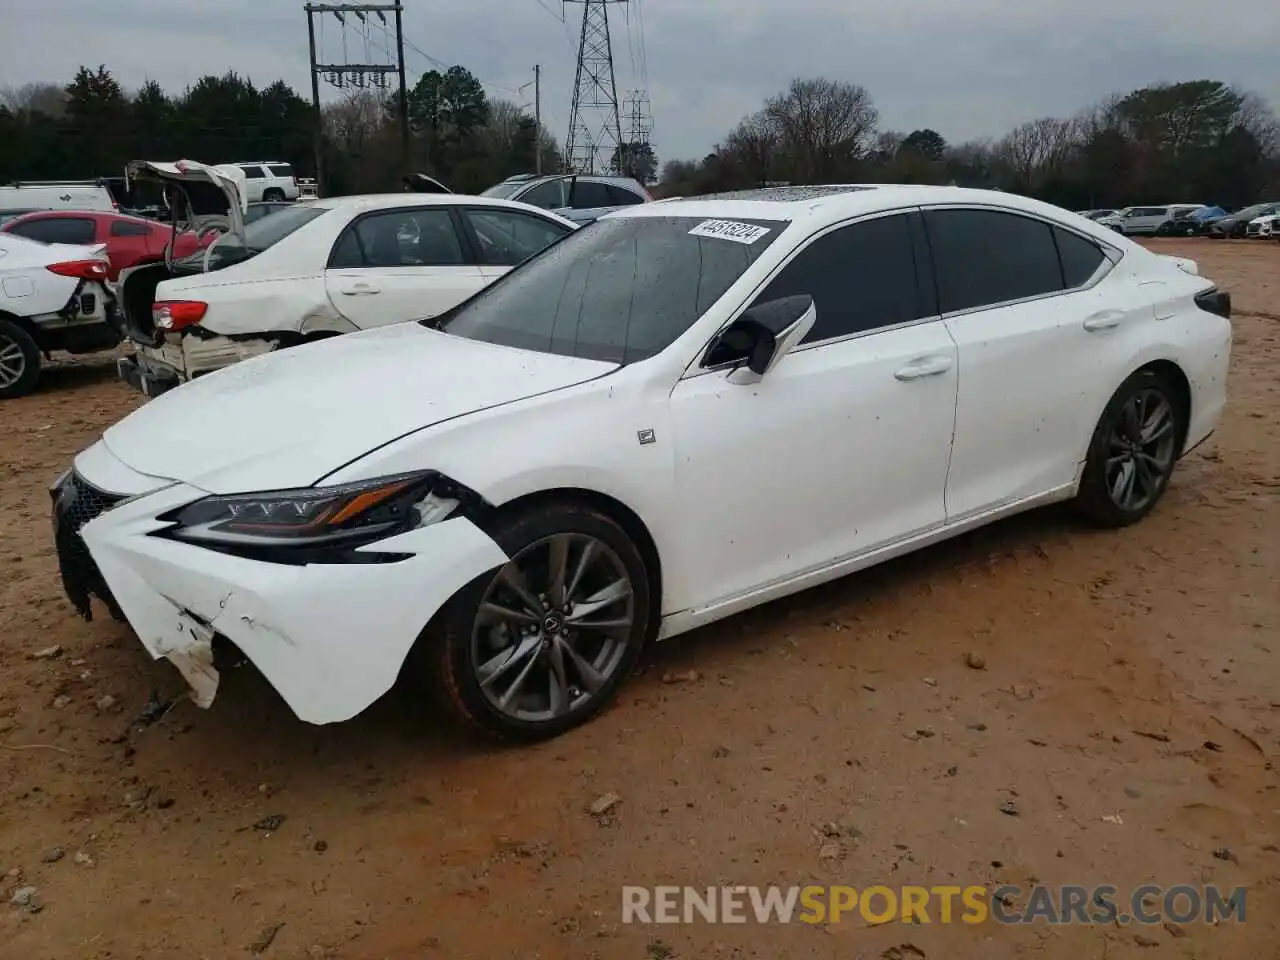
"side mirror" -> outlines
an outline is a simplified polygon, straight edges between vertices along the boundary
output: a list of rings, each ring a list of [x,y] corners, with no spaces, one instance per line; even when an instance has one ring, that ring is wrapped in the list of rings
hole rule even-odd
[[[746,311],[718,335],[708,348],[701,365],[707,367],[736,364],[729,377],[732,382],[745,384],[759,381],[793,348],[808,334],[817,319],[816,307],[811,296],[805,294],[778,299],[757,305]]]

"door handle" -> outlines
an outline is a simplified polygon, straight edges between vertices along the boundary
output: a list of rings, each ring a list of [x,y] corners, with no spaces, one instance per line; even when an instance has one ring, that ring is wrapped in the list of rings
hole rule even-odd
[[[1082,326],[1086,331],[1095,332],[1112,329],[1120,325],[1124,317],[1124,313],[1120,311],[1102,311],[1091,315],[1084,320]]]
[[[914,359],[905,366],[896,371],[894,377],[900,381],[907,381],[941,374],[951,369],[953,362],[952,358],[948,356],[934,356]]]
[[[340,288],[340,292],[344,295],[350,296],[367,295],[376,294],[380,292],[380,288],[364,282],[360,282]]]

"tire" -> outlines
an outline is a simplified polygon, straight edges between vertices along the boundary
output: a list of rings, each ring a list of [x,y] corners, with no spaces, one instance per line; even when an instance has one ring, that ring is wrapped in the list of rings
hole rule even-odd
[[[0,316],[0,399],[11,399],[27,395],[33,391],[39,378],[42,359],[41,351],[27,330],[11,320]]]
[[[497,520],[489,532],[512,561],[473,580],[444,606],[422,637],[428,679],[446,710],[470,727],[498,739],[527,742],[549,739],[580,725],[606,706],[634,668],[650,629],[651,577],[642,553],[622,528],[606,514],[584,505],[566,502],[525,507]],[[549,575],[555,544],[565,550],[563,583],[578,606],[544,607],[539,624],[489,616],[496,607],[508,612],[555,593],[555,578]],[[602,622],[627,620],[630,625],[601,629],[574,628],[573,621],[590,622],[602,612]],[[613,589],[624,577],[631,592],[614,600],[592,600]],[[518,569],[528,601],[522,604],[507,574]],[[487,693],[478,674],[489,665],[492,679]],[[499,701],[512,685],[519,691],[504,708]],[[590,544],[590,559],[583,574],[578,567]],[[581,607],[591,601],[596,607],[584,616]],[[583,672],[576,664],[589,663],[592,673]],[[528,678],[522,685],[514,682],[519,675]],[[542,587],[544,595],[531,596]]]
[[[1188,412],[1167,379],[1150,370],[1141,370],[1126,380],[1111,398],[1093,434],[1075,504],[1084,517],[1103,527],[1120,528],[1143,519],[1163,497],[1177,462],[1186,433]],[[1141,434],[1152,433],[1151,440],[1141,441]],[[1135,424],[1142,428],[1135,442]]]
[[[262,198],[264,202],[280,202],[286,199],[283,190],[276,188],[270,188],[264,191]]]

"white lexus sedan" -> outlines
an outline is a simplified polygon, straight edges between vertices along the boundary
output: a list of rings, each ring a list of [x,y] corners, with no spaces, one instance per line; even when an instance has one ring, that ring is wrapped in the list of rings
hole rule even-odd
[[[643,646],[1038,505],[1071,499],[1093,521],[1116,528],[1142,519],[1162,497],[1179,458],[1209,436],[1223,412],[1231,337],[1230,300],[1187,261],[1158,255],[1072,212],[1006,193],[916,186],[788,188],[633,206],[580,229],[436,321],[390,326],[256,358],[172,390],[107,430],[53,486],[56,543],[67,595],[87,618],[94,594],[133,626],[150,655],[173,662],[206,707],[219,684],[214,649],[239,649],[304,721],[339,722],[363,711],[398,679],[429,685],[456,714],[491,732],[523,740],[555,735],[590,717],[615,695]]]

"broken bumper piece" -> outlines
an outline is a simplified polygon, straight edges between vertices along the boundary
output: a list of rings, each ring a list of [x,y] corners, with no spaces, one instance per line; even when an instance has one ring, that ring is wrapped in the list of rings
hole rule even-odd
[[[463,516],[404,533],[363,549],[410,556],[397,562],[288,565],[247,559],[150,534],[166,526],[155,517],[204,496],[201,490],[182,484],[175,484],[121,502],[85,523],[80,533],[105,586],[152,657],[168,659],[185,677],[196,703],[207,708],[216,694],[219,678],[213,664],[215,639],[225,637],[261,672],[301,720],[319,724],[346,720],[364,710],[392,686],[409,651],[433,615],[460,588],[480,574],[507,561],[501,548]]]

